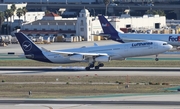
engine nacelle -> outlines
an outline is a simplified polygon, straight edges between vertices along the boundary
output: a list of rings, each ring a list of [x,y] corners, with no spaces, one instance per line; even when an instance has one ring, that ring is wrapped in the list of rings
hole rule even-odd
[[[84,60],[84,56],[82,55],[76,54],[78,55],[73,55],[69,57],[71,59],[69,60],[80,61]]]
[[[95,60],[95,61],[100,62],[109,62],[110,61],[110,57],[108,56],[98,56],[100,57],[96,57]]]

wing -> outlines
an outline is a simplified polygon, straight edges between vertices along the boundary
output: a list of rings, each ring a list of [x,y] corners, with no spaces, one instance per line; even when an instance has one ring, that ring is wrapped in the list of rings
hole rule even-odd
[[[126,38],[122,38],[121,36],[121,40],[123,40],[123,42],[139,42],[148,41],[143,39],[138,39]],[[111,35],[109,34],[99,33],[101,34],[91,34],[93,35],[102,36],[106,38],[111,39]]]
[[[112,35],[108,34],[100,33],[98,34],[90,34],[93,35],[98,36],[109,37]]]
[[[138,39],[126,38],[120,38],[125,42],[142,42],[149,41],[151,40],[142,39]]]
[[[76,52],[71,52],[57,51],[51,51],[49,52],[56,53],[57,53],[67,57],[69,57],[70,60],[79,61],[85,61],[86,60],[87,61],[92,59],[98,62],[109,62],[111,60],[110,56],[106,53],[90,53]]]
[[[95,56],[108,56],[108,54],[106,53],[89,53],[75,52],[71,52],[57,51],[51,51],[49,52],[60,54],[65,56],[78,55],[82,55],[90,57]]]

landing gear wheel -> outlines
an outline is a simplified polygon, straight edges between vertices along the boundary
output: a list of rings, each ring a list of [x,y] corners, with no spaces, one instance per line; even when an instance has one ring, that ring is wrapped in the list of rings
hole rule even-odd
[[[105,65],[102,63],[101,63],[97,66],[102,67]]]
[[[157,53],[155,60],[155,61],[159,61],[158,55]]]
[[[90,67],[86,67],[85,70],[89,71],[90,69]]]
[[[94,64],[90,64],[90,66],[88,67],[93,68],[94,66]]]
[[[95,66],[95,69],[98,70],[99,68],[99,66]]]
[[[155,61],[159,61],[159,59],[157,58],[155,58]]]

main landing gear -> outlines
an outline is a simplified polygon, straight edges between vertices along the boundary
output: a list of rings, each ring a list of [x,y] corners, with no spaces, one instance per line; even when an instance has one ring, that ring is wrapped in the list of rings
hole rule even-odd
[[[90,65],[85,68],[88,72],[91,68],[95,68],[97,70],[100,68],[98,67],[103,67],[104,65],[105,64],[101,63],[99,61],[97,66],[94,66],[95,62],[93,62],[88,64]]]
[[[159,61],[158,55],[156,55],[155,61]]]

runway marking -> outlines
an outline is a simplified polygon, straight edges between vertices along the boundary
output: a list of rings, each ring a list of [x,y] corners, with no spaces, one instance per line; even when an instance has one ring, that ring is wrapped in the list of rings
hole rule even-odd
[[[48,106],[42,106],[44,107],[48,107],[50,109],[54,109],[52,107]]]
[[[31,107],[37,106],[35,107],[39,106],[40,108],[41,106],[46,107],[50,109],[55,109],[52,107],[59,107],[57,108],[61,109],[74,108],[84,106],[88,106],[85,104],[50,104],[46,105],[42,104],[17,104],[14,106],[20,106],[24,107],[22,106]],[[50,105],[52,106],[47,106]]]
[[[12,72],[17,71],[42,71],[46,72],[51,71],[59,71],[57,72],[64,71],[87,71],[83,68],[85,67],[70,67],[54,68],[55,67],[50,68],[44,67],[45,68],[31,67],[9,67],[5,68],[7,67],[4,68],[0,67],[0,71],[14,71]],[[169,67],[170,68],[165,67],[161,68],[163,67],[152,67],[148,68],[147,66],[147,68],[141,67],[105,67],[98,70],[92,69],[89,71],[97,71],[95,72],[100,71],[178,71],[179,73],[180,69],[180,68],[179,68],[175,67],[177,68]]]

